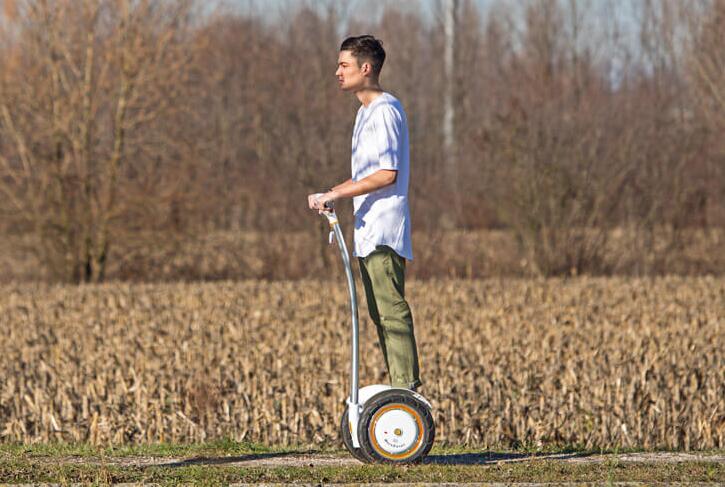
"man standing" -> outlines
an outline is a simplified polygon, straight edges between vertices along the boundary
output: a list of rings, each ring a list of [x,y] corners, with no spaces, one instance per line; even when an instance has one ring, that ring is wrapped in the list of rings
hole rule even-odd
[[[344,91],[354,93],[362,104],[357,113],[352,138],[352,177],[327,192],[308,195],[309,208],[324,211],[325,202],[352,197],[355,217],[353,255],[358,258],[370,316],[375,324],[392,386],[414,389],[421,385],[411,309],[404,297],[404,287],[406,259],[412,260],[411,226],[408,202],[409,158],[408,130],[406,115],[399,100],[380,88],[379,75],[385,59],[385,52],[380,41],[369,35],[357,37],[349,37],[341,45],[336,73],[340,87]]]

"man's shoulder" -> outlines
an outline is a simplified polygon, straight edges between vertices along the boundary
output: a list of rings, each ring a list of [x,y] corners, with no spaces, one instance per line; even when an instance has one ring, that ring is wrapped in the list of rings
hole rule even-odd
[[[384,92],[382,96],[384,97],[380,105],[385,105],[394,107],[402,110],[402,103],[397,97],[392,94],[388,92]]]
[[[396,115],[403,118],[405,113],[401,102],[394,96],[386,92],[381,96],[381,100],[377,103],[372,112],[375,117],[384,117],[388,114]]]

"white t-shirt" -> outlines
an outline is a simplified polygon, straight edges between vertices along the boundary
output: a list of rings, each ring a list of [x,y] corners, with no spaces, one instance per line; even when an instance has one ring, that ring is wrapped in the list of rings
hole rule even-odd
[[[358,181],[381,169],[398,170],[395,183],[367,194],[354,197],[353,202],[355,220],[353,256],[364,257],[374,251],[377,245],[387,245],[405,259],[412,260],[411,227],[408,199],[409,167],[409,148],[407,119],[401,103],[391,94],[384,92],[372,101],[368,107],[361,105],[357,113],[352,140],[352,181]]]

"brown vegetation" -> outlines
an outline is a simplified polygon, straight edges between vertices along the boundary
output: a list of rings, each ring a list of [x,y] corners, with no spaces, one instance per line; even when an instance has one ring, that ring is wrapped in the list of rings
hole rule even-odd
[[[158,241],[155,233],[137,233],[133,242],[118,242],[111,251],[107,274],[122,281],[194,281],[240,279],[260,279],[275,280],[317,278],[342,274],[342,265],[335,247],[329,247],[325,241],[326,229],[318,233],[292,232],[217,231],[193,238]],[[426,279],[438,277],[469,278],[530,276],[535,271],[530,256],[518,246],[515,233],[509,230],[453,230],[432,233],[414,232],[415,259],[407,265],[406,275],[412,278]],[[616,227],[610,231],[600,252],[600,264],[609,272],[623,276],[642,276],[644,266],[671,275],[717,275],[725,266],[725,254],[722,250],[725,233],[721,231],[693,231],[687,234],[687,244],[675,253],[670,251],[668,230],[661,227],[649,247],[636,251],[641,242],[641,234]],[[0,242],[0,279],[19,282],[49,277],[40,273],[41,264],[31,253],[18,250],[35,246],[34,238],[14,236]],[[576,275],[579,269],[572,267],[565,271],[567,275]],[[321,245],[326,247],[324,254],[319,252]],[[345,238],[351,243],[352,234]],[[354,273],[359,272],[355,262]]]
[[[159,273],[153,265],[121,268],[128,251],[155,255],[158,246],[195,247],[212,232],[302,232],[311,243],[298,253],[285,253],[279,238],[268,241],[270,258],[263,264],[284,278],[282,260],[296,260],[287,267],[304,268],[307,260],[331,262],[319,236],[323,224],[306,209],[305,196],[349,177],[350,132],[357,100],[337,91],[333,75],[337,49],[344,34],[370,32],[382,38],[388,54],[381,83],[403,101],[410,121],[412,227],[431,241],[445,240],[447,230],[504,229],[513,234],[516,260],[526,259],[529,273],[544,275],[620,273],[608,256],[611,236],[621,230],[633,238],[618,260],[628,260],[627,273],[650,276],[679,272],[668,264],[683,261],[693,235],[718,233],[725,224],[725,151],[723,147],[724,14],[722,2],[666,0],[627,2],[557,2],[530,0],[511,10],[501,3],[481,13],[470,0],[458,2],[453,73],[442,72],[445,44],[442,12],[434,9],[432,21],[410,8],[391,6],[373,20],[344,2],[329,2],[326,8],[298,7],[275,21],[232,9],[211,11],[201,3],[116,0],[57,1],[5,0],[0,31],[0,233],[32,244],[10,250],[37,267],[1,278],[83,282],[117,279],[155,280]],[[454,104],[454,156],[444,155],[444,91]],[[686,268],[683,272],[723,272],[717,268]],[[249,246],[243,252],[263,255],[267,250]],[[420,274],[447,275],[447,270],[427,269]],[[191,269],[176,276],[207,274]]]
[[[342,280],[328,281],[263,282],[254,281],[195,284],[49,286],[27,285],[0,288],[0,438],[4,441],[86,441],[103,444],[195,441],[223,437],[277,444],[335,442],[349,376],[349,310]],[[713,277],[633,279],[583,277],[575,279],[443,280],[411,281],[408,288],[416,322],[424,393],[433,403],[440,442],[493,447],[564,445],[692,449],[725,447],[725,366],[723,320],[725,281]],[[367,320],[362,326],[362,384],[386,381],[373,327]]]

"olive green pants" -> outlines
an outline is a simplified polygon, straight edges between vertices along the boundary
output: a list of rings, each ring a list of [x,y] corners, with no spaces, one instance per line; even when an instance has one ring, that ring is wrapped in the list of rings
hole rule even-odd
[[[387,246],[377,246],[375,251],[363,258],[358,258],[370,316],[376,327],[381,347],[392,386],[413,389],[421,385],[417,352],[412,315],[410,308],[404,297],[405,259]]]

